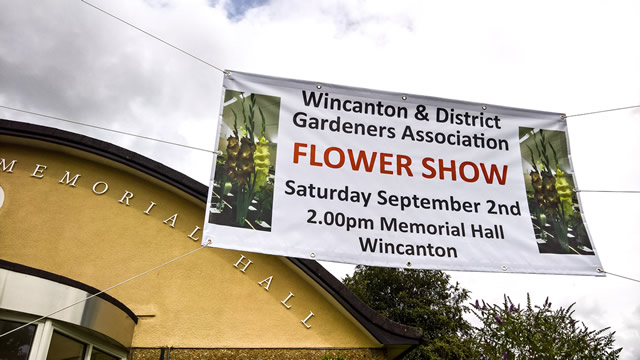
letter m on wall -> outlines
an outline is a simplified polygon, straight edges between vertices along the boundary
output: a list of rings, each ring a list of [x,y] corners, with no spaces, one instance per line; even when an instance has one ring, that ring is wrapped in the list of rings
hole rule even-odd
[[[70,186],[74,187],[76,186],[76,182],[81,175],[80,174],[76,174],[74,177],[70,177],[70,172],[68,171],[67,170],[65,174],[63,177],[59,182],[59,183],[64,184],[70,185]]]
[[[0,167],[3,173],[4,172],[13,173],[13,168],[17,161],[16,160],[12,160],[7,166],[5,159],[4,158],[0,158]]]

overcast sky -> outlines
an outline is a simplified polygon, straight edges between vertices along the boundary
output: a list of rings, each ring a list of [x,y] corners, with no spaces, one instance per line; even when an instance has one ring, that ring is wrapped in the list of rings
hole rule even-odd
[[[321,1],[91,0],[91,2],[215,65],[225,68],[274,76],[564,113],[569,115],[640,104],[640,1],[541,1],[525,3],[510,1]],[[117,21],[78,0],[0,1],[0,104],[213,150],[223,74]],[[576,316],[593,329],[611,326],[616,332],[616,345],[624,347],[622,359],[640,359],[640,284],[611,276],[604,278],[568,276],[473,273],[451,272],[453,278],[472,291],[472,297],[499,303],[506,292],[516,302],[524,302],[529,291],[537,304],[549,296],[554,305],[567,306],[576,301]],[[580,190],[640,190],[640,141],[640,108],[567,119],[573,163]],[[639,279],[640,228],[639,193],[585,193],[581,195],[586,221],[605,270]],[[0,108],[0,117],[59,128],[106,140],[152,158],[207,184],[213,154],[92,129]],[[330,267],[339,278],[351,267]]]

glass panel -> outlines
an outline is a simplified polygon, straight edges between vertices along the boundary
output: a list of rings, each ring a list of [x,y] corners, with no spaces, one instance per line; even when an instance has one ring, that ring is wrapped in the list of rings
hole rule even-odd
[[[28,359],[36,329],[36,325],[30,325],[1,338],[0,339],[0,360],[24,360]],[[0,335],[15,329],[25,324],[22,323],[4,320],[0,320]]]
[[[96,347],[94,347],[91,353],[91,355],[90,360],[117,360],[120,358],[115,357],[95,348]]]
[[[79,342],[57,332],[53,332],[49,349],[47,356],[47,360],[83,360],[85,349],[85,344]]]

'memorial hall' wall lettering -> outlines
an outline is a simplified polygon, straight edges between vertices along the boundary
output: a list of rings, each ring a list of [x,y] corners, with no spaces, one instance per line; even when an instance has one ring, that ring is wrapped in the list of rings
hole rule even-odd
[[[242,272],[242,273],[246,273],[247,268],[254,262],[247,258],[242,254],[240,258],[233,266]],[[268,292],[273,280],[273,276],[270,276],[256,284],[262,287]],[[294,306],[288,304],[289,300],[295,296],[290,290],[289,294],[281,303],[287,310],[292,308]],[[308,329],[312,326],[307,324],[311,317],[316,316],[311,310],[308,316],[300,322]],[[266,286],[263,285],[266,284]]]
[[[75,187],[82,174],[76,174],[71,177],[71,172],[67,170],[58,183],[72,187]],[[92,190],[95,195],[103,195],[109,190],[109,186],[107,182],[103,181],[98,181],[92,185]],[[8,163],[4,158],[0,158],[0,172],[13,173],[14,167],[19,162],[15,159]],[[233,266],[245,274],[247,269],[253,262],[242,254],[240,258]],[[45,176],[46,165],[36,164],[35,168],[30,176],[42,180]],[[130,200],[133,201],[135,195],[132,191],[124,190],[124,193],[118,202],[126,206],[130,206]],[[294,306],[292,298],[296,297],[290,290],[289,295],[280,303],[288,310]],[[266,291],[269,291],[274,277],[272,275],[257,283]],[[175,228],[175,224],[178,218],[179,213],[175,213],[162,222],[168,225],[172,228]],[[194,241],[198,241],[197,233],[202,229],[196,225],[194,229],[187,237]],[[312,327],[307,322],[315,315],[311,310],[308,316],[300,322],[308,329]],[[150,216],[150,213],[158,204],[151,200],[149,205],[143,213]]]
[[[76,187],[78,181],[82,174],[76,174],[72,177],[70,171],[66,170],[64,174],[58,183],[72,187]],[[0,172],[13,173],[14,167],[18,162],[15,158],[9,162],[3,158],[0,158]],[[103,195],[109,190],[109,186],[107,182],[103,181],[99,181],[92,185],[92,192],[97,195]],[[43,179],[45,176],[45,171],[48,165],[36,164],[34,169],[30,176],[39,179]],[[130,206],[130,202],[134,197],[134,193],[128,190],[124,190],[124,193],[118,202],[127,206]],[[162,222],[174,229],[179,214],[175,213]],[[194,229],[187,237],[194,241],[198,241],[200,239],[196,235],[202,229],[196,225]],[[150,205],[143,213],[148,215],[154,206],[159,205],[151,200]]]

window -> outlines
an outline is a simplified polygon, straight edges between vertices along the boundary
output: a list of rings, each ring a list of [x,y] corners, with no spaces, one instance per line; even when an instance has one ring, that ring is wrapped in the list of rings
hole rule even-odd
[[[103,352],[99,350],[94,347],[91,354],[90,360],[118,360],[118,358]]]
[[[83,360],[85,352],[86,345],[71,338],[54,331],[52,335],[48,353],[46,360]]]
[[[27,360],[30,354],[36,329],[36,325],[30,325],[5,336],[4,336],[0,342],[0,360]],[[0,320],[0,334],[4,334],[15,329],[25,324],[19,322],[4,320]]]
[[[0,335],[13,330],[13,332],[0,338],[0,360],[28,360],[41,359],[52,360],[126,360],[126,349],[115,347],[113,343],[108,343],[98,337],[92,332],[81,327],[49,319],[40,321],[31,325],[15,330],[31,320],[28,315],[21,315],[14,312],[0,311],[0,316],[4,317],[0,321]]]

